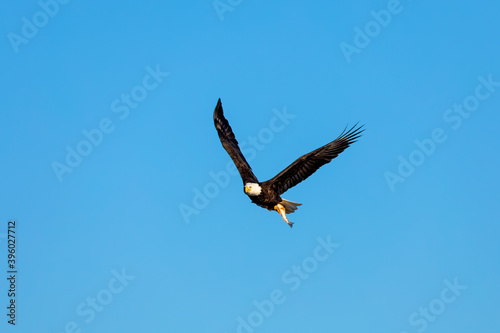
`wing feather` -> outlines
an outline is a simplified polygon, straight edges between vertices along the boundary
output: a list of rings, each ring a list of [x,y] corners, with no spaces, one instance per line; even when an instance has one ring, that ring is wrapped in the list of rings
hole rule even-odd
[[[270,186],[280,195],[292,187],[298,184],[309,177],[321,167],[329,162],[336,157],[359,138],[364,130],[362,126],[357,127],[357,123],[353,127],[346,131],[347,126],[337,139],[311,152],[300,157],[277,175],[263,184]]]
[[[244,184],[250,182],[257,183],[258,181],[253,173],[251,168],[241,151],[232,129],[223,114],[223,110],[220,98],[219,99],[213,115],[215,127],[216,127],[222,145],[232,159],[240,174]]]

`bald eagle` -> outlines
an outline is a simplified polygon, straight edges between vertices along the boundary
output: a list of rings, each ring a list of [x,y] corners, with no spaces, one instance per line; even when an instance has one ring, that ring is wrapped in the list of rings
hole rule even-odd
[[[315,150],[300,157],[273,178],[263,182],[259,182],[245,158],[240,149],[234,134],[227,120],[224,116],[221,100],[219,99],[213,114],[214,123],[222,145],[232,159],[240,174],[244,185],[244,193],[249,196],[252,202],[265,209],[277,211],[291,228],[294,223],[289,221],[286,215],[294,212],[301,204],[280,198],[280,195],[292,187],[306,179],[322,166],[328,163],[342,152],[359,138],[364,130],[362,126],[355,125],[346,132],[347,126],[337,139]]]

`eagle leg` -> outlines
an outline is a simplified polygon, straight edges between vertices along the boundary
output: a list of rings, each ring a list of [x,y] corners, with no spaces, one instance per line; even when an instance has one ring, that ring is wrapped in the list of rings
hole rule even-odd
[[[286,211],[285,207],[281,204],[277,204],[276,206],[275,204],[274,210],[276,210],[282,217],[285,222],[292,228],[293,226],[293,222],[290,222],[287,217],[286,215]]]

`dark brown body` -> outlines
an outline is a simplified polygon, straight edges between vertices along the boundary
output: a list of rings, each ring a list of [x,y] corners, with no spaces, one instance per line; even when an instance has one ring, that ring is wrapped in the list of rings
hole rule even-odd
[[[252,202],[261,207],[266,208],[269,210],[274,210],[276,205],[281,202],[282,202],[282,198],[278,195],[276,191],[272,190],[266,182],[262,183],[258,183],[261,187],[262,191],[260,195],[256,196],[252,196],[248,195]]]

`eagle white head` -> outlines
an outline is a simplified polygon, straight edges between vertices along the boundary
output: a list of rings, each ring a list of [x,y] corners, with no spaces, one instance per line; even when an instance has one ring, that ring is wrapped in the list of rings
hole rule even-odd
[[[244,191],[247,195],[252,196],[257,196],[261,194],[262,190],[261,186],[259,184],[255,183],[246,183],[244,187]]]

